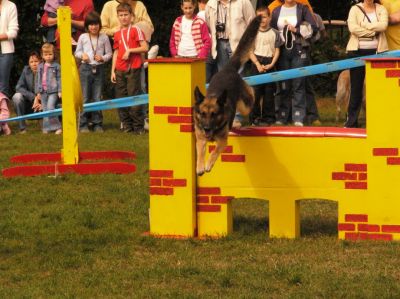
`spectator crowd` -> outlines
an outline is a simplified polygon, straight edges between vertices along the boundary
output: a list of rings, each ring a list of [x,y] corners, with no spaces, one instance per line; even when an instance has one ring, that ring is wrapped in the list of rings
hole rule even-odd
[[[150,47],[154,26],[145,6],[141,1],[123,0],[110,0],[105,3],[100,13],[96,12],[92,0],[46,0],[40,24],[45,28],[44,41],[40,53],[33,51],[27,57],[27,65],[23,68],[14,93],[10,94],[9,78],[13,64],[14,42],[19,30],[17,7],[11,0],[0,0],[0,120],[10,117],[9,105],[13,104],[15,113],[19,116],[36,112],[52,110],[62,105],[61,66],[59,60],[60,41],[57,26],[57,9],[61,6],[70,6],[72,15],[71,46],[78,66],[84,104],[101,101],[105,79],[113,83],[116,98],[137,95],[146,91],[146,58],[154,58],[157,54],[158,46]],[[206,81],[210,82],[214,74],[227,64],[247,26],[255,16],[261,16],[261,23],[250,59],[241,69],[240,74],[244,76],[255,75],[311,65],[311,54],[314,44],[326,37],[325,28],[320,16],[314,12],[308,0],[287,0],[259,1],[256,10],[249,0],[182,0],[180,6],[182,13],[173,23],[169,37],[169,48],[171,57],[200,58],[205,59]],[[310,79],[305,77],[254,86],[255,104],[249,120],[252,126],[290,125],[300,127],[307,125],[321,125],[313,88]],[[380,0],[362,0],[350,8],[347,22],[350,35],[346,50],[349,57],[356,57],[400,49],[400,1]],[[362,102],[365,67],[350,69],[350,98],[345,127],[359,127],[358,118]],[[118,109],[122,132],[138,134],[144,134],[147,127],[145,105]],[[81,113],[78,120],[80,133],[103,132],[103,117],[101,111],[87,113]],[[42,133],[62,134],[62,125],[57,117],[45,117],[42,123]],[[0,127],[1,134],[10,135],[12,129],[4,122]],[[27,133],[26,121],[19,121],[19,134]],[[244,121],[238,113],[234,122],[234,127],[240,127]]]

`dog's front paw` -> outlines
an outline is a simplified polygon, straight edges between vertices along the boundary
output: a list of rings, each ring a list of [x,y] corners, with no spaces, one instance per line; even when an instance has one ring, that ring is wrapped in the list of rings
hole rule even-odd
[[[198,176],[202,176],[205,172],[204,167],[197,167],[196,169],[196,173]]]
[[[213,167],[214,163],[207,162],[205,169],[206,172],[210,172]]]

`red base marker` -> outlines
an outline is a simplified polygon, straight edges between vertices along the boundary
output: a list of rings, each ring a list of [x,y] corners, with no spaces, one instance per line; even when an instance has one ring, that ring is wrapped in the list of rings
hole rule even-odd
[[[82,163],[69,165],[61,164],[61,153],[36,153],[34,154],[26,154],[12,157],[10,162],[15,163],[50,162],[54,162],[54,164],[34,165],[24,165],[7,168],[2,170],[2,174],[4,177],[27,176],[55,175],[70,173],[74,173],[82,175],[111,173],[118,174],[126,174],[136,172],[136,165],[131,163],[123,162],[110,162]],[[85,160],[105,160],[109,159],[114,160],[131,160],[136,158],[136,154],[132,152],[122,151],[100,151],[98,152],[80,152],[79,157],[80,161]]]

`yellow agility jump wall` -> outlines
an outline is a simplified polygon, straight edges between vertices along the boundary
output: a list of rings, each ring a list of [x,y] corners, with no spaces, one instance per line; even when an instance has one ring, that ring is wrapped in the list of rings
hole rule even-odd
[[[232,232],[232,212],[230,200],[235,197],[261,198],[269,201],[269,231],[271,237],[295,238],[300,236],[299,213],[299,200],[317,198],[338,201],[338,230],[340,239],[363,239],[400,240],[400,190],[395,184],[400,178],[400,132],[397,128],[397,114],[400,110],[400,59],[369,59],[366,63],[367,101],[367,129],[270,127],[266,128],[245,128],[233,131],[228,140],[228,145],[211,172],[199,177],[195,176],[195,158],[191,108],[193,101],[193,90],[196,85],[204,86],[204,66],[202,61],[180,60],[165,60],[150,63],[149,78],[150,82],[149,102],[151,130],[150,135],[150,231],[152,235],[195,236],[225,236]],[[209,143],[209,152],[214,147]]]

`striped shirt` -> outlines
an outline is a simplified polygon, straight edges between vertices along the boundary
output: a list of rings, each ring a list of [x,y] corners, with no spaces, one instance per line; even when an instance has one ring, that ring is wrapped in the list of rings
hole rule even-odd
[[[193,55],[183,55],[181,51],[183,50],[179,48],[182,41],[183,34],[182,29],[182,21],[185,16],[179,16],[175,21],[173,25],[171,34],[170,43],[170,51],[172,56],[180,55],[183,56],[197,56],[201,58],[205,58],[208,54],[211,46],[211,39],[208,30],[207,26],[204,20],[194,15],[191,25],[190,32],[192,40],[193,40],[196,52],[192,52]]]

